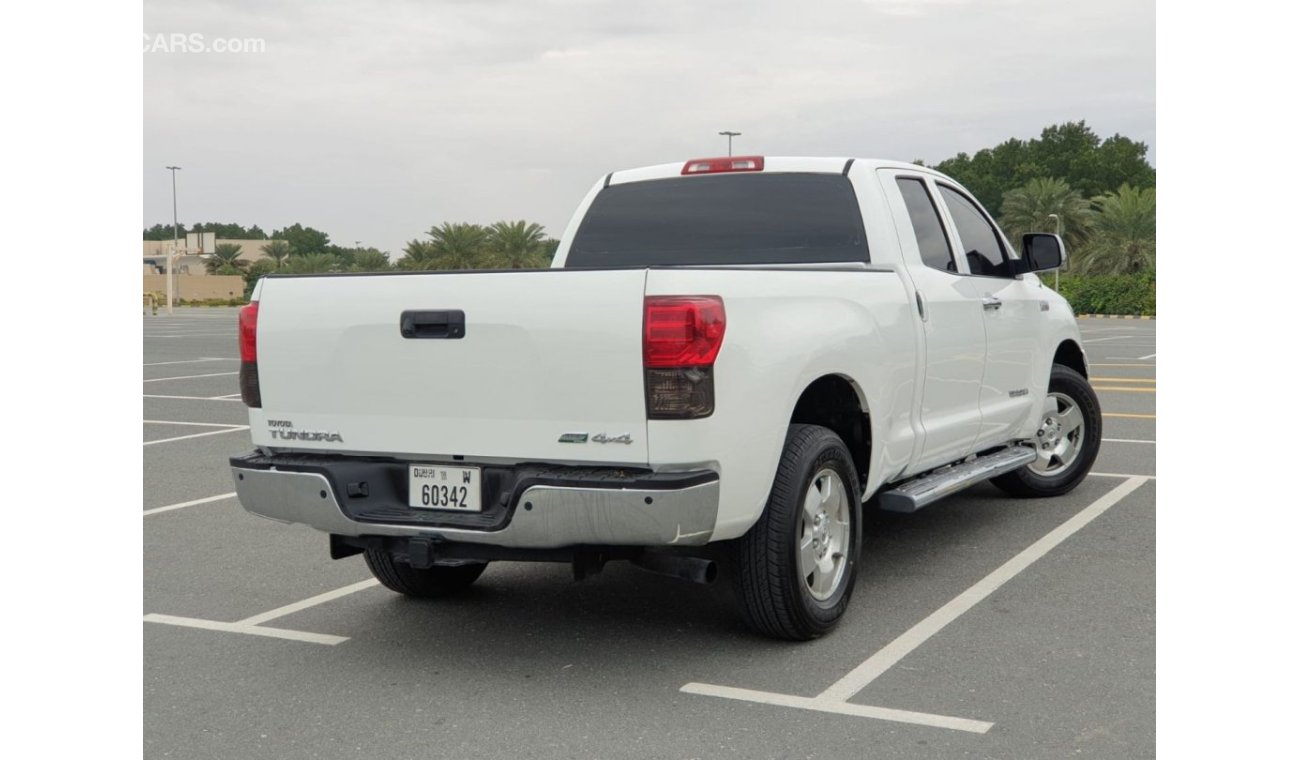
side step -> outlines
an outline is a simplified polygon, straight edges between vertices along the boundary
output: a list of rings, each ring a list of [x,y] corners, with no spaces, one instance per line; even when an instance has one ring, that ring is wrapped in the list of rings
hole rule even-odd
[[[879,503],[881,509],[893,512],[910,513],[974,484],[1017,469],[1035,460],[1036,454],[1033,449],[1023,446],[1012,446],[990,454],[978,457],[974,460],[950,466],[907,482],[900,486],[880,494]]]

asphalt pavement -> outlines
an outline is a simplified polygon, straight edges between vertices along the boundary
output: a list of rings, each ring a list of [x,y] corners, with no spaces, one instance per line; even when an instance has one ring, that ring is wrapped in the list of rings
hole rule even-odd
[[[796,645],[763,639],[744,628],[725,581],[704,588],[617,564],[580,583],[563,564],[494,563],[464,597],[432,602],[410,601],[375,585],[361,558],[330,561],[324,534],[251,516],[235,501],[226,460],[251,449],[237,381],[236,309],[179,309],[174,316],[144,316],[144,471],[145,747],[148,758],[645,758],[1054,757],[1138,758],[1155,756],[1155,377],[1155,321],[1081,319],[1092,376],[1105,412],[1102,451],[1091,475],[1075,492],[1052,500],[1012,500],[984,484],[911,515],[877,515],[870,521],[854,603],[836,632],[820,640]]]

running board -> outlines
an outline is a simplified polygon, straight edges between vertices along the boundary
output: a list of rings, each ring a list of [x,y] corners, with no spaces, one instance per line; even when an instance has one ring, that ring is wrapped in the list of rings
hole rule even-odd
[[[960,463],[907,482],[898,487],[881,493],[879,499],[880,508],[885,511],[910,513],[974,484],[1017,469],[1035,460],[1037,455],[1033,449],[1023,446],[1011,446],[991,454],[978,457],[972,461]]]

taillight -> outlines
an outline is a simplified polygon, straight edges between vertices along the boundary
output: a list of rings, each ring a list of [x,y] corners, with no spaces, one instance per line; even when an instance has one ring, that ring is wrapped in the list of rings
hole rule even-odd
[[[713,365],[719,352],[725,332],[726,318],[722,299],[717,296],[647,296],[644,303],[643,363],[645,374],[647,415],[651,419],[690,419],[710,416],[714,408]]]
[[[686,162],[680,174],[684,175],[735,172],[758,171],[764,170],[764,156],[738,156],[715,158],[693,159]]]
[[[244,403],[249,407],[260,408],[261,402],[257,360],[257,334],[258,302],[254,301],[241,308],[239,315],[239,341],[241,365],[239,377],[241,396]]]

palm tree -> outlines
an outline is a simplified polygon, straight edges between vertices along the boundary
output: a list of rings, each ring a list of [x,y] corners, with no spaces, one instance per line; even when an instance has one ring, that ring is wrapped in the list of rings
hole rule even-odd
[[[1057,229],[1053,214],[1059,216],[1067,249],[1082,245],[1087,238],[1094,216],[1092,208],[1079,191],[1071,189],[1064,180],[1053,178],[1037,178],[1029,181],[1023,186],[1004,193],[1001,209],[1001,225],[1013,242],[1017,243],[1022,235],[1028,232],[1053,232]]]
[[[387,254],[374,248],[359,251],[354,255],[350,270],[356,272],[380,272],[389,270],[391,266]]]
[[[403,248],[404,255],[396,262],[395,266],[400,269],[413,270],[420,270],[435,269],[434,262],[435,254],[433,242],[424,240],[410,240]]]
[[[487,245],[490,251],[490,263],[498,268],[512,269],[541,268],[549,265],[549,258],[545,254],[545,241],[547,240],[544,229],[541,225],[520,220],[512,222],[497,221],[488,228]]]
[[[341,265],[335,255],[324,253],[310,253],[301,255],[294,255],[285,265],[282,271],[295,274],[308,274],[325,273],[339,271]]]
[[[465,223],[444,223],[427,231],[431,241],[410,241],[404,249],[406,255],[398,263],[402,268],[426,270],[430,269],[451,270],[478,269],[487,267],[487,253],[488,231],[480,225]]]
[[[1078,271],[1085,274],[1127,274],[1155,269],[1156,247],[1156,192],[1154,188],[1134,188],[1125,183],[1118,190],[1094,198],[1093,203],[1098,211],[1091,241],[1081,256]]]
[[[292,254],[293,250],[291,246],[285,241],[281,240],[273,240],[263,246],[263,253],[275,262],[276,269],[280,269],[283,265],[284,261]]]
[[[242,274],[250,263],[239,258],[242,252],[242,247],[236,244],[223,243],[217,245],[213,254],[205,263],[206,269],[209,274]]]

